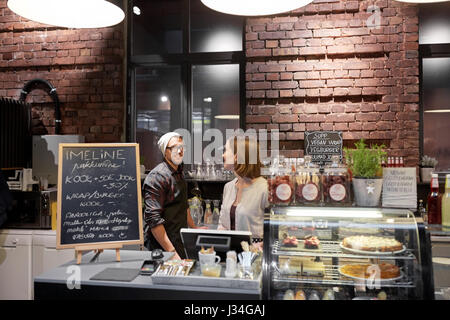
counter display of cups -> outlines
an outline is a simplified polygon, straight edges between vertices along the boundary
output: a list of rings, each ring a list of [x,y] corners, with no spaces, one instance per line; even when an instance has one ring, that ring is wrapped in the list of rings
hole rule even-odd
[[[221,260],[220,256],[216,255],[216,252],[215,252],[213,247],[212,247],[205,250],[204,248],[201,249],[198,254],[200,264],[217,264],[221,262]]]

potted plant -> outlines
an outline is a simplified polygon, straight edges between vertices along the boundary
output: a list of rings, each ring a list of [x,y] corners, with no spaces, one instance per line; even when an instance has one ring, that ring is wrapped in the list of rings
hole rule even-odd
[[[422,182],[430,183],[431,181],[431,175],[433,171],[435,171],[438,161],[434,158],[424,155],[421,160],[420,165],[420,170],[421,178]]]
[[[383,145],[373,145],[369,147],[365,144],[363,138],[355,144],[356,149],[344,148],[346,162],[352,174],[353,178],[352,180],[356,203],[359,206],[378,206],[380,200],[383,181],[382,161],[386,159],[386,152],[382,150],[386,147]]]

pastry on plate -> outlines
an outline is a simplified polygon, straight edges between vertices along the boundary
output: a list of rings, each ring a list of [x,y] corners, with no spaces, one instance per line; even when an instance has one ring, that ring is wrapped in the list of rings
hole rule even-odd
[[[346,248],[358,250],[363,251],[367,251],[376,252],[374,251],[383,252],[391,252],[398,251],[403,249],[403,245],[398,241],[392,238],[381,237],[373,236],[351,236],[343,239],[342,245]]]
[[[304,276],[314,276],[323,277],[325,273],[325,269],[324,264],[322,261],[316,261],[313,259],[308,259],[308,258],[302,260],[302,273],[300,273]]]
[[[309,235],[311,236],[306,236],[304,239],[304,248],[307,249],[318,249],[320,244],[320,240],[315,236]]]
[[[282,244],[287,247],[297,247],[298,243],[298,239],[294,236],[288,236],[284,238]]]
[[[343,275],[356,278],[363,278],[367,279],[374,276],[376,277],[379,276],[383,280],[387,280],[399,277],[400,275],[400,269],[395,265],[388,263],[382,263],[380,264],[352,264],[344,265],[340,267],[340,271]]]

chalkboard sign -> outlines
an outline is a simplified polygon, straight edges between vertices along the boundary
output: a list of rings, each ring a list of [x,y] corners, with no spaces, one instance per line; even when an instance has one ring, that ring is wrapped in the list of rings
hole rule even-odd
[[[122,144],[59,144],[57,239],[57,249],[74,248],[88,245],[93,246],[103,245],[143,244],[143,237],[140,174],[138,159],[139,151],[138,144]]]
[[[312,162],[317,163],[321,165],[331,162],[331,157],[334,155],[339,155],[341,162],[342,160],[342,147],[343,143],[342,132],[338,131],[306,131],[305,134],[305,155],[311,155],[312,159]]]

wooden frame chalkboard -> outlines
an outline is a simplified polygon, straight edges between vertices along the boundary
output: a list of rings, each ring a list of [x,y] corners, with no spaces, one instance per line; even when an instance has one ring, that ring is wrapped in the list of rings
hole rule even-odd
[[[104,144],[96,143],[65,143],[59,145],[58,186],[57,205],[57,249],[74,248],[78,251],[91,249],[120,248],[124,245],[143,244],[143,228],[141,187],[139,157],[139,145],[135,143]]]

